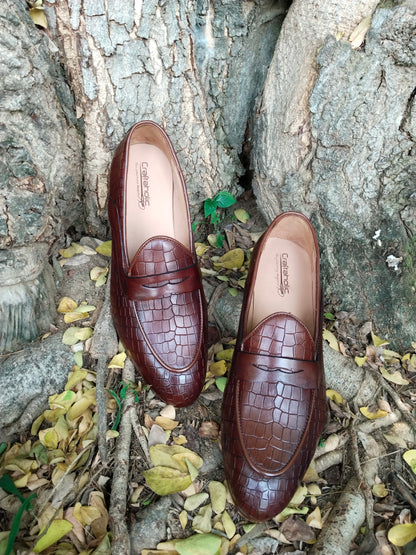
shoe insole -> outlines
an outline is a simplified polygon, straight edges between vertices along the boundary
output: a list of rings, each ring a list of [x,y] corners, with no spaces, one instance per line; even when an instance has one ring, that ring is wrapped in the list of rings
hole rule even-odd
[[[290,240],[274,237],[268,237],[265,248],[260,256],[249,316],[247,323],[247,334],[267,316],[277,312],[285,312],[293,315],[303,322],[310,332],[314,336],[316,301],[316,269],[309,253],[300,245]]]
[[[186,206],[181,184],[175,182],[178,178],[174,174],[170,161],[160,148],[146,143],[130,144],[127,175],[126,208],[126,234],[127,252],[130,263],[141,245],[150,238],[156,236],[169,236],[188,246],[189,240],[187,218],[177,228],[177,232],[175,236],[175,221],[174,216],[177,203],[179,203],[179,218],[186,218]]]

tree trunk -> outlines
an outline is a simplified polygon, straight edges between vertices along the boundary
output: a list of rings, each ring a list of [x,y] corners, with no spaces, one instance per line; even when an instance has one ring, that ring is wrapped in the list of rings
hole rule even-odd
[[[364,44],[355,48],[348,42],[351,32],[364,16],[370,15],[378,1],[331,2],[329,11],[328,3],[297,1],[293,3],[285,20],[270,68],[256,125],[253,156],[254,186],[259,206],[270,221],[281,210],[299,210],[312,217],[318,232],[322,253],[322,267],[326,297],[335,310],[343,309],[354,313],[361,321],[372,320],[377,333],[388,339],[398,348],[408,348],[416,334],[415,273],[415,187],[416,165],[414,161],[416,129],[415,110],[416,74],[415,7],[410,5],[376,10]]]

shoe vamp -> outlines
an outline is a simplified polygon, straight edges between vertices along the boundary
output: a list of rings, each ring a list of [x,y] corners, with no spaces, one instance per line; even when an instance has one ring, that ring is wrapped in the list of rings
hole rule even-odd
[[[271,383],[263,382],[251,383],[240,380],[238,386],[238,401],[240,432],[242,441],[251,465],[259,471],[273,474],[284,471],[287,466],[300,463],[294,459],[300,444],[308,439],[304,437],[309,424],[314,402],[314,391],[297,386],[280,383]]]
[[[194,361],[200,346],[201,322],[199,290],[154,299],[138,301],[134,303],[137,315],[146,338],[146,341],[157,356],[167,367],[178,370],[188,367]]]

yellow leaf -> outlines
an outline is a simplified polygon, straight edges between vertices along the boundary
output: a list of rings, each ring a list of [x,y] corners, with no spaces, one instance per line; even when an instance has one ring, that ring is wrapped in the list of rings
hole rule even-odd
[[[64,316],[64,322],[68,324],[73,323],[73,322],[88,318],[89,317],[89,313],[87,312],[83,313],[75,312],[69,312],[71,313],[66,313]]]
[[[157,416],[155,419],[155,423],[162,427],[162,429],[167,430],[172,430],[178,426],[179,422],[162,416]]]
[[[297,489],[291,500],[290,500],[288,504],[292,507],[297,507],[302,503],[303,503],[308,493],[307,487],[305,486],[300,485]]]
[[[371,332],[372,340],[375,347],[378,347],[383,345],[387,345],[390,343],[386,340],[382,339],[374,334],[375,333]]]
[[[217,481],[211,481],[209,484],[209,491],[211,502],[212,510],[217,514],[221,514],[225,510],[226,502],[226,488],[221,482]]]
[[[416,449],[406,451],[403,455],[403,458],[407,464],[411,467],[413,473],[416,474]]]
[[[306,524],[312,528],[318,529],[322,529],[322,524],[323,526],[321,513],[319,507],[317,507],[307,516],[306,520]]]
[[[46,29],[48,28],[47,18],[46,17],[44,9],[42,8],[41,8],[34,7],[29,10],[29,14],[34,24]]]
[[[327,341],[328,341],[330,347],[334,350],[338,352],[339,352],[339,348],[338,341],[333,333],[327,329],[323,329],[323,339]]]
[[[199,510],[198,514],[194,517],[193,522],[192,528],[202,533],[209,533],[211,530],[211,518],[212,514],[211,505],[206,505]]]
[[[356,364],[360,367],[362,367],[365,362],[366,362],[367,358],[367,356],[361,357],[356,356],[354,360],[355,360]]]
[[[71,246],[65,249],[60,249],[59,252],[60,255],[65,258],[70,258],[76,254],[80,254],[84,252],[84,248],[82,246],[72,242]]]
[[[341,394],[340,394],[336,391],[331,389],[327,389],[329,390],[326,390],[326,396],[330,399],[336,403],[340,405],[344,402],[344,400]]]
[[[314,482],[318,480],[319,480],[319,476],[316,471],[314,467],[312,462],[308,469],[307,469],[302,481],[306,483]]]
[[[375,412],[371,412],[368,408],[369,407],[360,407],[360,412],[367,418],[371,420],[372,420],[384,417],[388,414],[386,411],[379,409]]]
[[[236,527],[233,521],[227,511],[224,511],[221,518],[224,529],[228,539],[230,539],[235,535],[236,531]]]
[[[212,374],[213,375],[218,377],[223,375],[226,373],[227,369],[226,363],[224,359],[213,363],[209,366],[209,370]]]
[[[185,529],[188,521],[188,513],[184,510],[183,509],[179,515],[179,519],[181,526],[183,530]]]
[[[73,371],[69,374],[68,380],[65,386],[65,390],[71,390],[77,385],[85,379],[87,375],[87,370],[82,369],[78,367],[74,367]]]
[[[71,346],[75,344],[80,341],[84,341],[91,337],[93,333],[93,329],[89,327],[78,327],[74,326],[67,329],[64,333],[62,339],[62,343],[66,345]]]
[[[398,385],[408,385],[409,381],[403,377],[399,371],[396,371],[392,373],[388,372],[385,368],[381,367],[380,371],[384,378],[389,381]]]
[[[75,309],[76,309],[78,305],[77,304],[74,300],[68,297],[62,297],[60,301],[57,310],[57,312],[62,313],[67,313],[71,312]]]
[[[210,554],[219,555],[221,544],[221,538],[217,535],[210,533],[203,533],[201,534],[195,534],[185,539],[178,540],[174,546],[181,555],[212,555]],[[172,555],[174,555],[174,551]]]
[[[196,242],[195,244],[196,254],[199,256],[201,256],[207,252],[211,247],[202,243]]]
[[[76,420],[80,416],[92,405],[96,404],[95,387],[90,390],[86,391],[80,400],[74,403],[68,411],[67,416],[69,420]]]
[[[185,472],[189,471],[185,461],[187,458],[197,469],[201,468],[203,461],[196,453],[180,445],[171,445],[157,444],[150,447],[149,452],[152,461],[155,466],[159,465],[173,468]]]
[[[95,250],[100,254],[104,256],[111,257],[111,253],[112,241],[110,240],[105,242],[104,242],[97,246]]]
[[[77,394],[73,391],[67,390],[59,394],[55,394],[50,396],[48,400],[49,405],[51,409],[58,409],[62,408],[63,409],[68,410],[71,405],[75,402],[77,398]]]
[[[416,538],[416,523],[405,523],[396,525],[391,528],[388,533],[388,539],[393,545],[401,547],[409,543]]]
[[[209,234],[207,237],[207,239],[210,245],[215,248],[217,247],[217,236],[214,234]]]
[[[44,418],[44,416],[42,413],[33,423],[31,429],[31,435],[37,435],[38,432],[40,427],[43,422]]]
[[[126,359],[126,355],[127,356],[125,352],[121,352],[114,356],[111,360],[108,366],[108,368],[124,368],[124,363]]]
[[[239,269],[244,263],[244,250],[240,248],[236,248],[229,251],[222,256],[214,263],[214,267],[219,266],[228,269]]]
[[[236,209],[234,212],[234,214],[238,221],[245,223],[250,219],[250,216],[248,212],[244,209],[240,208],[241,209]]]
[[[317,484],[316,483],[312,483],[307,486],[308,494],[315,496],[321,495],[321,490]]]
[[[186,474],[175,468],[160,466],[155,466],[155,467],[143,472],[147,485],[158,495],[167,495],[181,491],[187,488],[192,482],[190,475]]]
[[[160,412],[160,416],[168,418],[172,420],[175,420],[176,414],[176,410],[174,406],[172,405],[166,405]]]
[[[379,498],[383,498],[387,496],[389,492],[388,491],[385,485],[386,484],[381,483],[379,484],[374,484],[372,487],[372,492],[375,496]]]
[[[182,434],[176,437],[173,437],[173,440],[176,445],[182,445],[186,443],[187,443],[187,438],[183,435]]]
[[[55,543],[72,530],[73,526],[71,523],[66,520],[62,519],[55,519],[51,524],[45,535],[40,538],[33,549],[34,553],[40,553]]]
[[[89,525],[95,520],[101,516],[100,510],[96,507],[90,506],[82,506],[81,503],[77,502],[73,510],[73,514],[76,519],[84,526]]]
[[[222,350],[217,353],[216,354],[216,358],[218,361],[222,360],[227,361],[231,361],[233,356],[234,350],[234,348],[230,348],[228,349]]]
[[[58,444],[58,436],[56,431],[55,428],[46,428],[48,429],[40,430],[39,433],[39,438],[41,442],[46,448],[51,449],[56,449]]]
[[[90,271],[90,278],[92,281],[96,281],[103,275],[105,276],[108,272],[108,267],[104,267],[94,266]]]

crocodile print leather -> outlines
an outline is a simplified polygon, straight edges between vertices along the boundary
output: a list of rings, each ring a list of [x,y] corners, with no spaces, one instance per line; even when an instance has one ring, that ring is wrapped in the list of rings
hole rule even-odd
[[[286,313],[271,314],[246,335],[244,329],[245,309],[251,288],[255,287],[255,264],[267,235],[258,242],[252,258],[240,322],[240,329],[229,377],[223,399],[221,438],[225,475],[234,500],[241,513],[251,521],[262,521],[270,519],[284,509],[294,494],[310,463],[326,419],[326,400],[324,375],[321,350],[322,339],[321,334],[320,308],[317,307],[318,321],[316,339],[312,337],[301,321]]]
[[[126,155],[130,137],[137,126],[150,125],[158,129],[170,146],[170,142],[163,130],[151,122],[141,122],[132,128],[117,150],[113,160],[110,175],[110,195],[108,207],[112,236],[111,283],[111,303],[114,322],[119,336],[136,368],[163,401],[179,407],[191,404],[198,396],[203,386],[206,370],[206,306],[201,277],[191,237],[192,252],[172,237],[159,236],[151,238],[140,247],[129,267],[127,260],[124,232]],[[172,147],[172,163],[180,168]],[[190,217],[184,224],[190,231]]]

